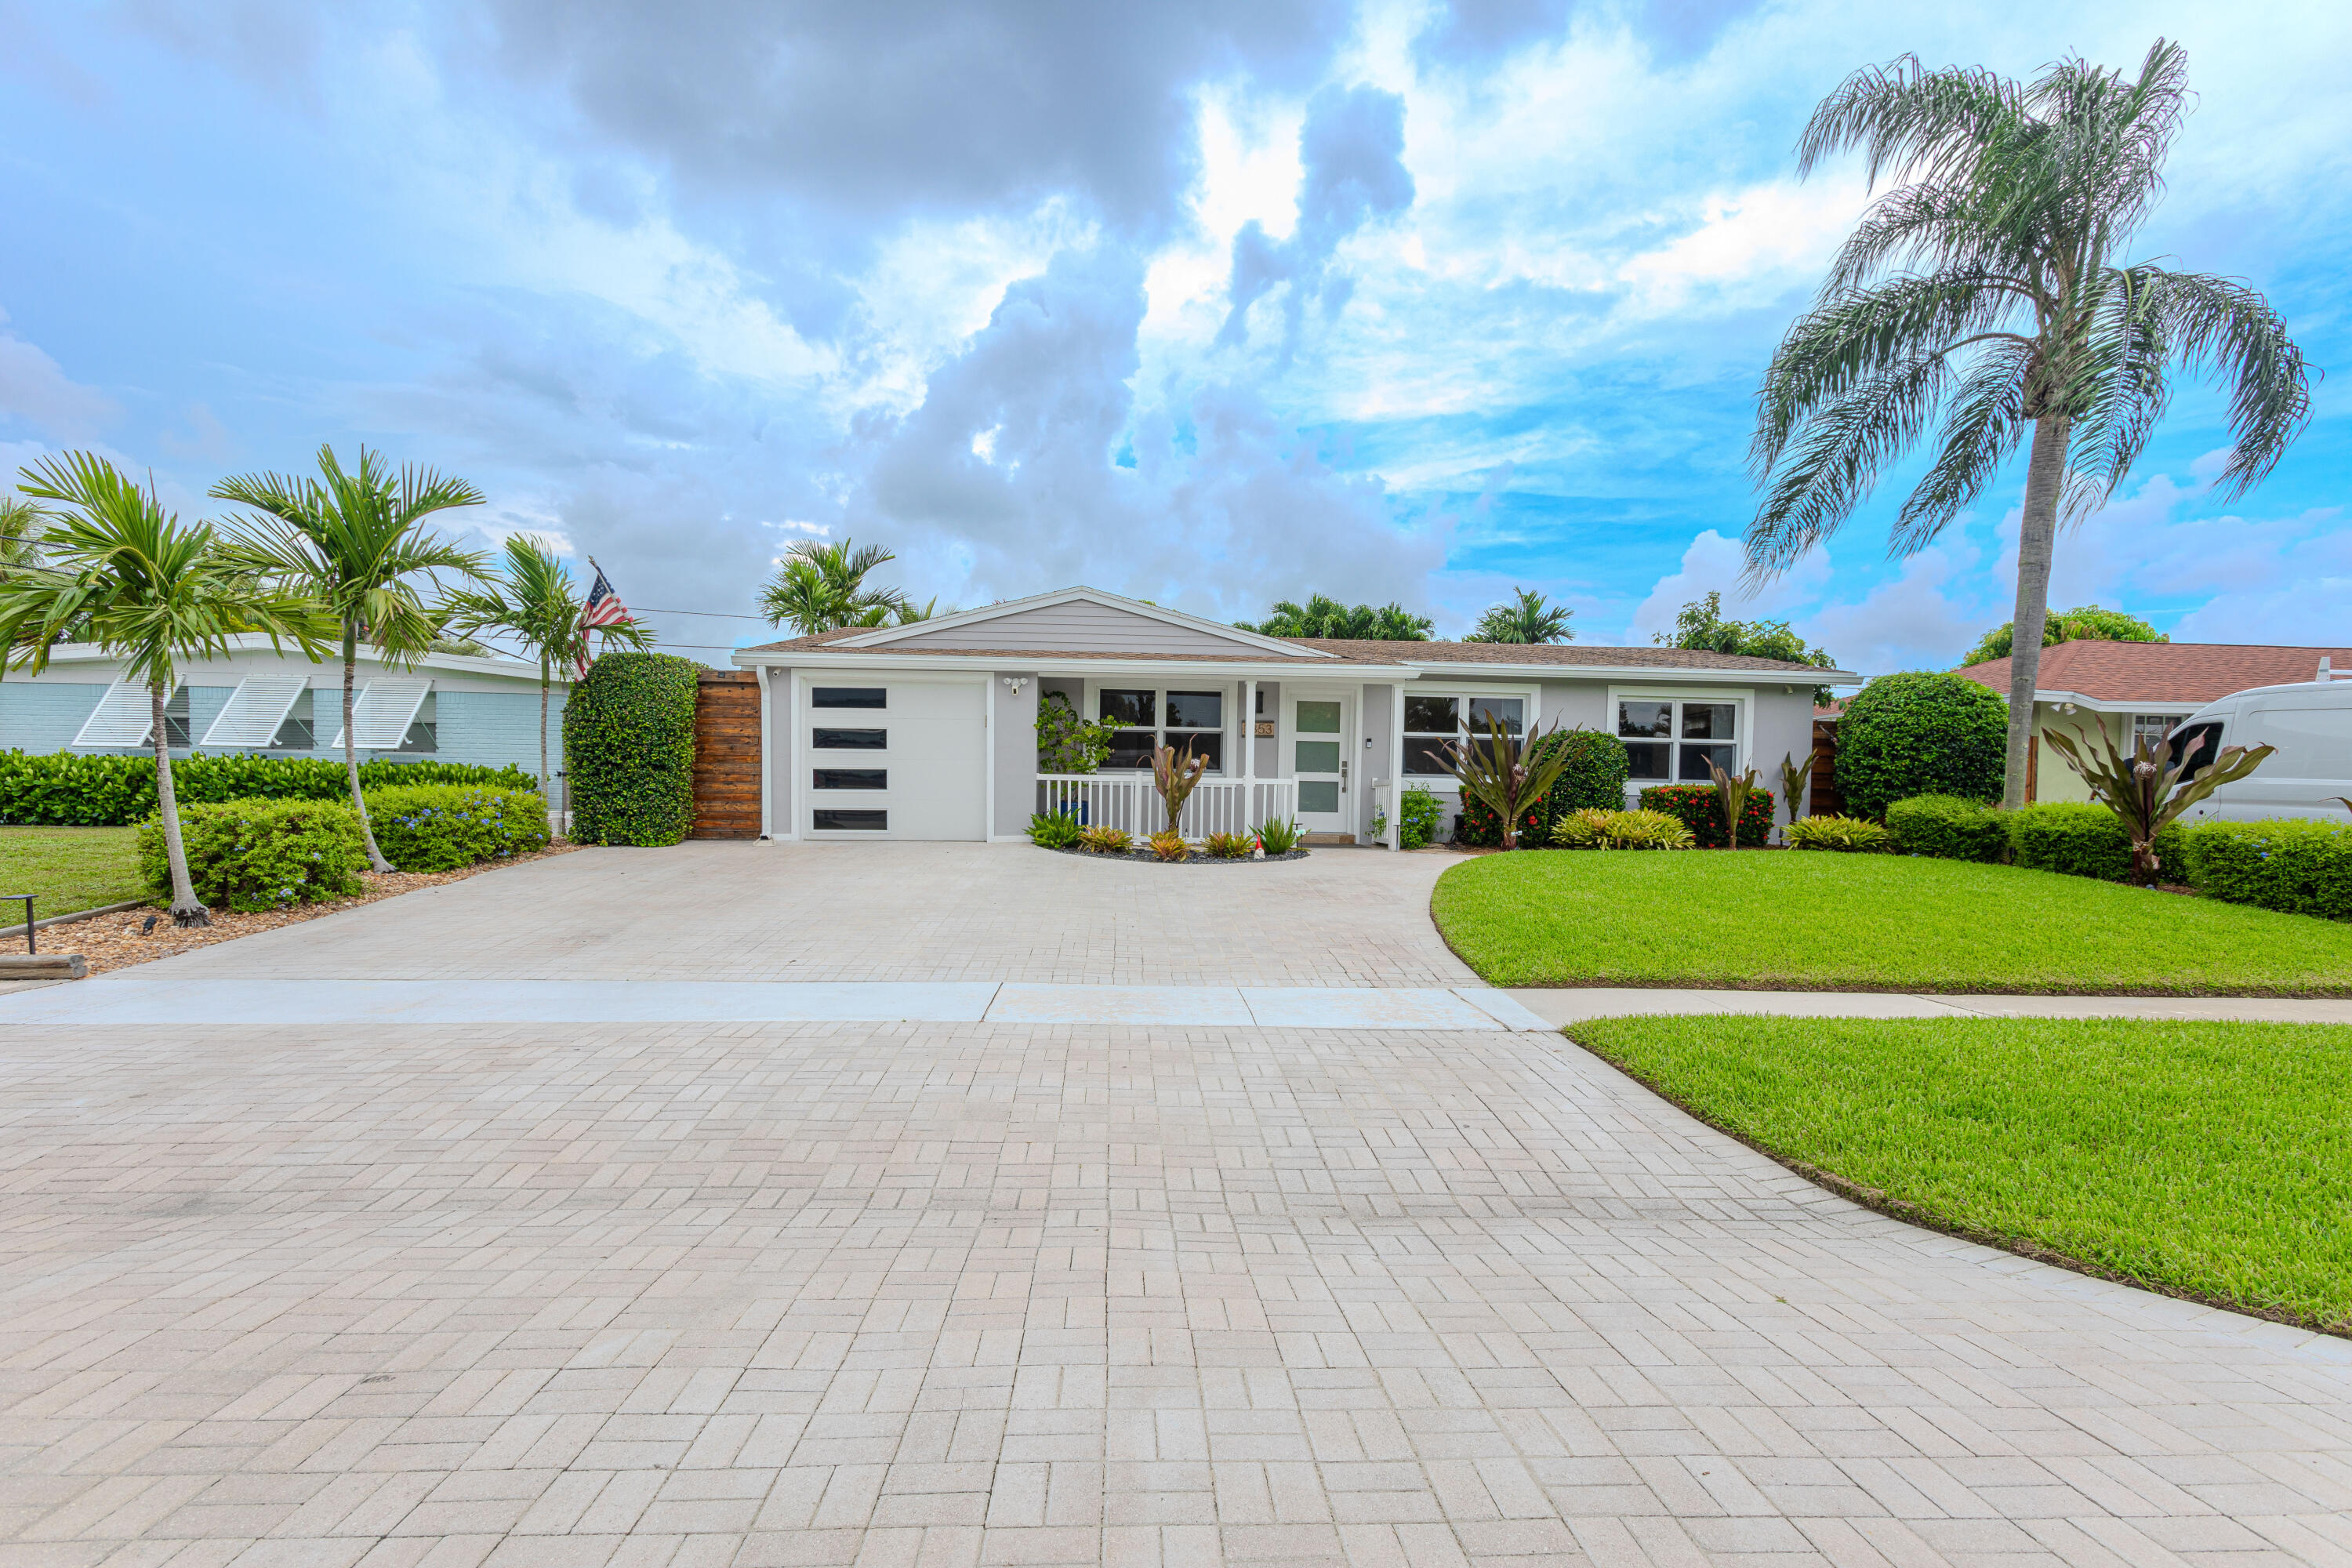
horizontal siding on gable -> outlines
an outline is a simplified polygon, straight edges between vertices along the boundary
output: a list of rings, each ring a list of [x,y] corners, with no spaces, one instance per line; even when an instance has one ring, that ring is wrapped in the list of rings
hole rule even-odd
[[[975,647],[1046,651],[1252,656],[1263,657],[1262,651],[1238,637],[1227,638],[1196,628],[1158,621],[1123,610],[1080,601],[1014,613],[992,620],[895,640],[887,646],[900,649]]]

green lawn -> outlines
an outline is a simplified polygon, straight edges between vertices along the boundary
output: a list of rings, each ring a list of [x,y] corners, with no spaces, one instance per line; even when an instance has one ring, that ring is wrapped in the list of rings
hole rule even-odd
[[[139,899],[143,895],[135,864],[136,827],[46,827],[0,826],[0,894],[32,893],[37,895],[37,919]],[[22,903],[0,901],[0,938],[12,921],[21,929]]]
[[[1664,985],[1946,991],[2352,994],[2352,925],[2015,868],[1906,857],[1771,851],[1654,853],[1550,851],[1480,857],[1449,868],[1433,890],[1433,914],[1446,941],[1482,976],[1496,985]]]
[[[1895,1213],[2022,1251],[2054,1253],[2115,1277],[2342,1333],[2352,1328],[2352,1026],[2105,1020],[1884,1020],[1688,1016],[1612,1019],[1570,1026],[1571,1037],[1711,1122],[1776,1153],[1881,1194]]]

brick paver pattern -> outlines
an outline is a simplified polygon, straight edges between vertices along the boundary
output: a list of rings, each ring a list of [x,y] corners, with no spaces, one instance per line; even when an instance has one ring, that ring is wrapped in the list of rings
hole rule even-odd
[[[2041,1268],[1861,1212],[1685,1118],[1552,1037],[927,1025],[235,1030],[0,1030],[1,1564],[656,1564],[1177,1563],[2344,1563],[2352,1559],[2352,1346]]]

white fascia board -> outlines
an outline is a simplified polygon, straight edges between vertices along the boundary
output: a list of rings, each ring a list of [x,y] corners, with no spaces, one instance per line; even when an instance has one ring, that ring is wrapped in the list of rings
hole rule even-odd
[[[357,650],[356,664],[363,668],[431,668],[537,681],[537,665],[520,660],[429,652],[409,665],[392,666],[363,644]],[[273,649],[268,637],[256,634],[243,634],[225,639],[224,655],[272,654],[288,661],[339,672],[342,664],[339,650],[331,650],[319,660],[309,660],[290,643]],[[87,644],[60,644],[50,651],[49,663],[121,663],[121,654]],[[572,683],[561,660],[550,672],[553,685],[567,686]]]
[[[1550,679],[1595,679],[1620,682],[1692,682],[1756,687],[1778,684],[1808,687],[1859,682],[1863,678],[1843,670],[1819,669],[1784,670],[1642,666],[1493,664],[1435,661],[1406,665],[1424,679],[1465,679],[1486,676]]]
[[[2097,713],[2143,713],[2177,712],[2184,716],[2206,705],[2206,700],[2181,699],[2132,700],[2101,700],[2076,693],[2037,689],[2034,700],[2037,705],[2057,706],[2063,703]]]
[[[843,645],[834,644],[823,651],[738,651],[731,660],[740,668],[775,667],[800,669],[849,668],[860,670],[967,671],[1018,670],[1050,676],[1198,676],[1208,679],[1314,679],[1319,681],[1411,681],[1425,672],[1402,667],[1348,664],[1302,665],[1246,660],[1154,658],[1148,657],[1076,660],[1035,658],[1020,652],[995,655],[835,652]]]
[[[835,643],[835,647],[882,647],[908,637],[978,625],[1019,613],[1076,602],[1085,602],[1217,637],[1241,646],[1280,654],[1286,660],[1329,660],[1338,657],[1326,651],[1300,646],[1296,639],[1277,638],[1081,585],[904,626],[875,629]]]

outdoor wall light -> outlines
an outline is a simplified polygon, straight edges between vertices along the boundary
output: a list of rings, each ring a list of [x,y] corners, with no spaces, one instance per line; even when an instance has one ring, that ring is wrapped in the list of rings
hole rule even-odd
[[[1009,688],[1017,697],[1024,688],[1028,677],[1001,677],[1003,684]]]

